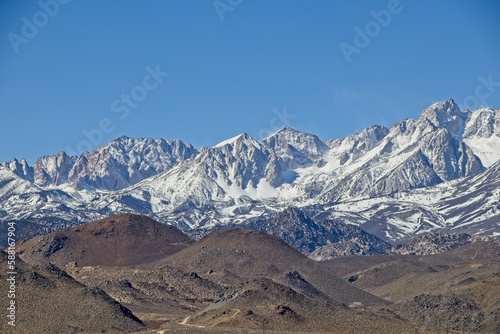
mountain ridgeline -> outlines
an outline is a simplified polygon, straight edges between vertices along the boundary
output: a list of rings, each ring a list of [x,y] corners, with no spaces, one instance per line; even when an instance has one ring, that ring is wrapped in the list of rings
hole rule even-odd
[[[322,229],[329,229],[327,221],[355,225],[385,241],[396,242],[424,232],[443,231],[494,236],[500,232],[497,222],[500,216],[498,178],[500,151],[500,110],[484,108],[475,111],[461,110],[452,99],[434,104],[424,110],[419,118],[402,120],[390,127],[373,126],[345,138],[326,140],[287,127],[260,141],[244,133],[211,147],[197,149],[178,140],[119,138],[93,151],[70,157],[64,153],[40,158],[30,167],[25,160],[15,160],[0,164],[0,223],[11,221],[21,222],[20,235],[26,237],[99,219],[118,213],[138,213],[169,223],[186,232],[231,224],[249,224],[256,219],[268,219],[291,206],[301,207],[314,221],[323,221]],[[329,246],[327,241],[321,254],[327,254]],[[484,196],[478,189],[488,190],[489,196]]]

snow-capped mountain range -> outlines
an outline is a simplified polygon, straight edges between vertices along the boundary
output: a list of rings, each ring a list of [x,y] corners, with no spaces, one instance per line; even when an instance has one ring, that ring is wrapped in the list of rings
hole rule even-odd
[[[286,127],[259,142],[244,133],[208,148],[197,149],[178,140],[118,138],[94,151],[71,157],[64,153],[40,158],[30,167],[25,160],[15,160],[0,164],[0,221],[22,221],[18,226],[26,236],[101,218],[116,213],[128,212],[145,214],[160,221],[171,223],[186,231],[228,224],[237,224],[262,215],[271,214],[290,206],[303,208],[315,217],[340,220],[361,226],[365,230],[391,242],[401,240],[423,232],[443,230],[495,236],[500,235],[500,109],[483,108],[475,111],[461,110],[453,100],[434,103],[423,111],[419,119],[405,119],[390,127],[374,126],[344,138],[329,141]]]

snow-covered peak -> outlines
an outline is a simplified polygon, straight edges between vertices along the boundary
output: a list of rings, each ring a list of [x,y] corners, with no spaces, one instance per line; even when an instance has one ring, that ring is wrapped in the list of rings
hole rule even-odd
[[[469,120],[467,122],[464,134],[464,138],[470,138],[475,136],[487,138],[493,135],[500,136],[500,110],[494,110],[491,108],[481,108],[471,113]]]
[[[145,138],[132,138],[125,136],[121,136],[89,153],[102,152],[107,151],[116,154],[125,154],[132,151],[139,152],[150,149],[153,150],[157,149],[158,153],[164,153],[176,155],[184,154],[180,151],[187,150],[194,154],[197,150],[190,144],[185,144],[180,140],[172,140]]]
[[[235,144],[238,140],[246,140],[250,138],[252,138],[246,133],[242,133],[235,136],[225,140],[213,146],[213,148],[219,148],[227,145],[231,145]]]
[[[92,189],[117,190],[129,186],[149,177],[165,171],[171,168],[180,161],[188,159],[199,152],[191,145],[187,145],[178,140],[171,140],[144,138],[132,138],[121,136],[93,151],[85,152],[79,156],[68,156],[63,150],[56,155],[40,157],[31,168],[23,159],[20,163],[15,159],[8,163],[2,163],[1,165],[8,168],[23,179],[30,181],[41,187],[71,185],[78,189]]]
[[[249,148],[254,148],[260,151],[264,151],[265,149],[260,142],[256,140],[246,133],[243,133],[221,142],[209,149],[209,151],[214,150],[221,150],[219,149],[229,150],[236,153],[243,151],[245,151]]]
[[[363,150],[368,150],[374,147],[384,138],[388,135],[389,129],[383,126],[375,125],[365,129],[359,134],[358,138],[362,141],[364,146]]]
[[[292,136],[297,135],[303,133],[303,132],[297,130],[291,127],[287,126],[286,126],[265,138],[264,140],[270,137],[276,136],[279,135]]]
[[[468,145],[481,160],[484,166],[488,167],[500,160],[500,110],[494,110],[490,108],[482,108],[472,112],[466,124],[463,137],[464,142]]]
[[[0,164],[0,198],[4,198],[6,196],[21,195],[36,190],[36,186],[33,185],[30,181],[26,180],[19,176],[15,170],[11,170],[10,166],[5,166],[5,164]],[[0,212],[2,211],[4,203],[0,200]]]
[[[309,144],[313,143],[317,146],[327,146],[315,135],[299,131],[290,127],[286,126],[278,131],[262,140],[262,142],[273,147],[272,143],[276,143],[280,141],[285,142],[297,148],[301,147],[305,147]]]
[[[420,121],[427,121],[437,128],[447,128],[455,139],[461,139],[464,131],[466,121],[468,117],[468,112],[462,112],[453,99],[434,103],[423,111],[420,117]]]
[[[302,132],[289,127],[284,127],[284,128],[270,136],[262,140],[262,143],[270,150],[289,164],[291,163],[290,167],[311,165],[323,156],[323,154],[329,150],[329,146],[315,135]]]
[[[8,169],[18,176],[29,181],[33,181],[33,168],[28,165],[27,161],[23,158],[20,162],[15,158],[9,162],[6,162],[0,163],[0,167],[3,167]]]

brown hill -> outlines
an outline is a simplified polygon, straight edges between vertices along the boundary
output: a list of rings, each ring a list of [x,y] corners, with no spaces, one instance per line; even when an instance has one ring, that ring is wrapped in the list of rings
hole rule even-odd
[[[18,244],[18,254],[29,263],[46,263],[51,262],[61,267],[70,262],[76,262],[78,266],[120,266],[133,265],[155,261],[185,248],[193,242],[190,238],[172,226],[160,223],[143,215],[125,214],[120,214],[60,231],[56,231],[42,236],[38,236]]]
[[[381,257],[373,258],[371,267],[368,259],[351,259],[349,267],[343,259],[329,260],[326,265],[339,269],[352,284],[378,296],[396,302],[388,308],[408,321],[421,325],[438,325],[455,330],[464,331],[500,332],[500,243],[479,240],[443,253],[425,256],[404,255],[394,256]]]
[[[455,330],[476,331],[491,333],[500,333],[500,263],[491,263],[489,264],[474,264],[454,267],[444,270],[422,274],[408,274],[393,282],[371,289],[373,293],[398,302],[390,306],[394,312],[411,321],[420,324],[440,324]]]
[[[460,247],[447,251],[441,253],[423,256],[415,255],[401,255],[358,257],[352,256],[324,261],[321,263],[331,269],[339,275],[343,276],[351,280],[356,286],[369,290],[392,283],[406,276],[420,276],[427,273],[432,274],[467,267],[477,268],[479,264],[500,263],[500,244],[490,241],[483,241],[479,240]],[[428,284],[418,286],[418,288],[429,288]],[[402,293],[402,297],[407,295],[407,291]]]
[[[297,273],[304,282],[296,282],[297,286],[307,290],[306,293],[316,293],[314,290],[327,296],[333,301],[347,305],[357,302],[367,305],[377,305],[386,304],[385,301],[355,287],[344,280],[339,278],[330,270],[316,261],[310,259],[276,237],[263,233],[249,230],[237,229],[230,229],[212,233],[189,247],[175,254],[168,258],[148,265],[154,267],[168,264],[186,271],[196,272],[201,276],[206,276],[215,281],[232,284],[241,280],[262,277],[266,277],[290,286],[290,277]]]
[[[70,275],[87,286],[100,288],[113,298],[133,311],[138,317],[149,325],[165,321],[172,321],[186,316],[206,306],[225,294],[228,289],[209,280],[190,273],[186,273],[176,268],[165,266],[158,268],[145,268],[141,266],[100,267],[78,267],[71,265],[65,268]]]
[[[195,326],[205,328],[222,327],[270,330],[271,332],[278,331],[344,333],[414,333],[414,327],[396,318],[377,315],[360,309],[351,309],[343,305],[333,304],[326,301],[308,297],[287,286],[278,283],[266,278],[256,278],[244,282],[229,296],[191,316],[184,319],[183,323],[188,326]]]
[[[16,283],[15,287],[16,317],[16,327],[8,325],[5,317],[0,323],[0,333],[101,333],[130,333],[144,328],[144,324],[129,310],[108,296],[104,291],[95,288],[91,289],[76,281],[64,272],[53,265],[42,267],[32,267],[17,257],[16,262]],[[6,311],[10,300],[6,297],[10,284],[7,280],[7,271],[3,269],[0,273],[0,291],[5,294],[0,300],[1,309]],[[2,252],[0,256],[0,264],[2,268],[7,268],[7,254]]]

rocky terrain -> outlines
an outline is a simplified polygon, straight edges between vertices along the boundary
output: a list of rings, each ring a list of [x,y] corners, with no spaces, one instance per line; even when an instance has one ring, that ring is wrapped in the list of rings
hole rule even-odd
[[[469,302],[454,295],[449,296],[437,295],[431,295],[423,294],[415,297],[411,300],[394,305],[392,308],[395,312],[407,319],[419,324],[427,324],[438,325],[447,324],[447,329],[471,332],[476,330],[484,319],[484,315],[479,306],[473,302]]]
[[[236,289],[234,297],[209,306],[189,317],[185,323],[198,326],[209,327],[221,325],[230,328],[241,328],[258,329],[263,328],[271,332],[285,330],[299,332],[315,332],[342,333],[353,331],[361,333],[377,331],[391,333],[412,331],[414,327],[395,318],[385,317],[369,312],[357,310],[323,300],[315,299],[301,293],[296,290],[266,278],[256,278],[244,282]]]
[[[444,233],[444,234],[429,233],[414,238],[408,243],[403,245],[399,245],[391,250],[391,253],[396,254],[421,255],[427,255],[439,253],[465,245],[473,241],[471,236],[465,233],[452,235]]]
[[[323,220],[310,218],[304,210],[294,207],[289,207],[277,213],[250,219],[242,223],[225,225],[188,231],[191,236],[198,239],[212,232],[233,228],[241,228],[263,232],[278,237],[294,248],[306,255],[316,260],[323,260],[339,256],[352,255],[363,255],[386,254],[391,251],[391,244],[367,232],[355,225],[346,223],[342,219]]]
[[[500,300],[497,292],[500,285],[500,244],[485,240],[477,240],[438,254],[424,256],[406,255],[378,256],[371,264],[368,258],[363,259],[358,257],[336,258],[323,263],[354,285],[385,299],[394,302],[388,309],[415,324],[435,324],[447,329],[459,331],[495,333],[500,330]]]
[[[424,256],[399,254],[360,256],[338,256],[325,261],[312,260],[276,236],[258,231],[236,228],[215,231],[196,241],[174,228],[143,216],[122,214],[53,233],[18,244],[19,256],[28,263],[20,262],[22,280],[17,283],[27,289],[34,285],[43,291],[29,290],[33,297],[45,301],[48,286],[59,286],[57,301],[65,310],[60,316],[38,302],[31,303],[28,310],[34,314],[40,312],[43,325],[58,321],[57,332],[127,332],[162,333],[170,331],[198,333],[246,332],[293,333],[304,332],[409,333],[439,333],[447,330],[493,333],[500,329],[500,306],[498,293],[500,265],[500,245],[487,239],[430,235],[408,243],[410,249],[424,240],[432,240],[432,246],[444,241],[439,253]],[[83,312],[76,303],[86,303],[85,298],[76,296],[83,291],[95,291],[91,295],[108,301],[118,313],[113,315],[97,300]],[[283,224],[287,219],[298,218],[316,224],[298,209],[292,208],[278,215],[274,224]],[[78,316],[73,323],[71,312],[77,311],[93,319],[89,313],[98,312],[100,317],[99,329],[92,327]],[[139,244],[151,235],[158,235],[158,243],[153,247]],[[46,328],[39,323],[29,322],[30,329]],[[113,249],[102,250],[102,243],[113,245]],[[57,236],[63,243],[47,242]]]
[[[316,221],[310,218],[298,208],[291,207],[275,214],[272,218],[251,220],[252,221],[241,223],[240,227],[264,232],[278,237],[283,240],[296,249],[316,260],[322,260],[337,256],[352,255],[363,255],[386,254],[391,247],[391,244],[367,232],[355,225],[349,224],[340,219],[322,220]]]
[[[88,287],[77,281],[56,266],[52,265],[45,266],[41,265],[32,266],[17,258],[16,263],[16,285],[15,289],[16,313],[16,327],[10,326],[4,318],[0,323],[0,332],[5,333],[96,333],[102,332],[113,333],[121,333],[146,329],[144,323],[127,308],[113,299],[101,289],[94,287]],[[5,295],[0,299],[3,311],[7,309],[9,299],[5,297],[10,283],[7,280],[6,270],[2,270],[0,274],[0,289]],[[0,258],[1,268],[7,268],[7,254],[2,252]]]

